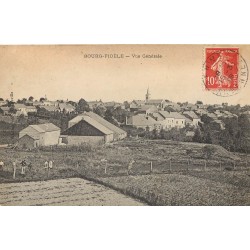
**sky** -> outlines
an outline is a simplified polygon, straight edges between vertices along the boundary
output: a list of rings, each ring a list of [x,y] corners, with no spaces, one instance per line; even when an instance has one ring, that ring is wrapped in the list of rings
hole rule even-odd
[[[40,45],[33,46],[0,46],[0,97],[8,99],[12,90],[14,94],[14,100],[31,96],[37,99],[46,95],[49,100],[66,99],[77,101],[82,97],[87,101],[97,100],[122,102],[126,100],[131,101],[135,99],[144,99],[148,87],[152,99],[166,99],[177,102],[183,102],[187,101],[193,103],[200,99],[204,103],[220,103],[225,102],[244,105],[249,104],[250,85],[249,81],[245,88],[240,90],[236,95],[228,97],[218,97],[210,91],[205,90],[202,81],[204,58],[204,48],[212,46],[200,45],[67,45]],[[248,65],[250,65],[250,45],[226,45],[225,47],[240,47],[240,53]],[[161,55],[161,58],[143,58],[143,55]],[[101,55],[106,58],[84,58],[88,55]],[[108,58],[112,54],[123,55],[125,58]],[[214,45],[214,47],[222,47],[222,45]],[[140,58],[132,57],[139,54]]]

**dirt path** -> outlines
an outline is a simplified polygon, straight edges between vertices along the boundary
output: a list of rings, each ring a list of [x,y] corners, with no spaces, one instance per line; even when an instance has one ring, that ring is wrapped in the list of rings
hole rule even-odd
[[[78,178],[72,178],[70,179],[63,179],[46,181],[34,182],[14,183],[0,184],[0,205],[6,206],[21,205],[50,205],[54,206],[67,205],[80,205],[89,206],[93,205],[104,206],[111,206],[115,205],[124,206],[129,206],[146,205],[134,199],[119,193],[111,189],[95,183],[93,182]]]

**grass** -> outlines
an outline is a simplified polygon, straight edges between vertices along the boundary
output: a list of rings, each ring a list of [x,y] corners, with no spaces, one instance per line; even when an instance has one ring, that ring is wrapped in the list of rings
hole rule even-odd
[[[58,179],[74,177],[82,177],[89,180],[92,180],[139,199],[150,205],[250,205],[249,196],[249,186],[250,178],[248,174],[245,162],[246,158],[242,161],[243,156],[236,156],[220,147],[215,146],[215,152],[212,158],[207,163],[205,172],[204,165],[204,159],[202,153],[203,144],[191,143],[185,143],[165,141],[130,141],[128,140],[115,143],[110,145],[91,147],[54,148],[52,152],[50,148],[42,148],[41,150],[27,151],[4,149],[0,149],[0,160],[3,160],[5,164],[4,171],[0,171],[0,183],[15,182],[21,182]],[[13,173],[12,162],[15,158],[18,162],[24,159],[32,164],[31,170],[27,169],[25,177],[21,175],[21,167],[19,162],[17,167],[17,172],[15,181],[12,177]],[[54,167],[47,176],[47,172],[44,168],[44,162],[51,159],[54,160]],[[128,164],[132,159],[135,160],[132,176],[127,176],[127,168]],[[151,160],[153,164],[153,173],[150,175],[150,164]],[[107,166],[100,161],[105,158],[107,161]],[[232,166],[236,159],[236,172]],[[187,159],[190,157],[191,160],[188,166]],[[107,173],[103,172],[106,166]],[[186,155],[189,148],[189,155]],[[170,158],[171,160],[171,170],[170,167]]]

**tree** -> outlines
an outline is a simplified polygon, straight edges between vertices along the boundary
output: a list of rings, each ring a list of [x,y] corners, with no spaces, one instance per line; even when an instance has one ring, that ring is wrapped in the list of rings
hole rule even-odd
[[[209,145],[207,145],[203,147],[202,150],[205,160],[206,158],[207,160],[211,158],[212,156],[216,151],[215,146]]]
[[[27,99],[32,102],[33,102],[34,98],[35,97],[31,96]]]
[[[193,142],[196,142],[201,143],[202,141],[202,137],[201,132],[199,128],[196,128],[195,133],[193,137]]]
[[[4,101],[4,99],[2,98],[0,98],[0,101]]]
[[[83,113],[84,111],[88,111],[86,112],[90,111],[90,109],[88,103],[82,98],[81,98],[78,103],[76,109],[77,112],[79,113]]]
[[[46,100],[44,99],[46,98],[42,97],[40,98],[40,102],[42,102]]]
[[[95,107],[93,111],[95,111],[93,112],[99,115],[99,116],[104,117],[105,116],[105,112],[106,110],[104,106],[100,105],[96,107]]]
[[[10,115],[11,114],[14,114],[18,111],[14,108],[14,104],[13,106],[12,104],[9,110]]]
[[[210,132],[208,131],[205,135],[204,142],[208,144],[212,144],[212,137]]]
[[[196,104],[203,104],[203,102],[201,101],[197,101]]]

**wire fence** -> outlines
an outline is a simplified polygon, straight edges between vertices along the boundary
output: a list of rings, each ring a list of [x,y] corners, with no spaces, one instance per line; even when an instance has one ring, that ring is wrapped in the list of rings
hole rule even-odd
[[[177,173],[199,171],[197,172],[212,171],[250,171],[250,165],[248,161],[218,161],[214,160],[192,159],[190,158],[178,160],[169,158],[168,160],[162,161],[163,160],[155,161],[135,161],[131,164],[129,161],[128,164],[111,163],[106,160],[104,161],[100,161],[100,164],[96,163],[91,166],[91,168],[87,167],[82,168],[79,164],[78,168],[83,171],[86,176],[104,177],[128,175],[135,175],[156,174]]]

